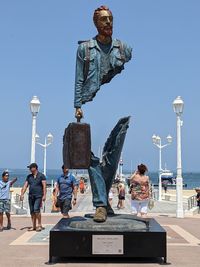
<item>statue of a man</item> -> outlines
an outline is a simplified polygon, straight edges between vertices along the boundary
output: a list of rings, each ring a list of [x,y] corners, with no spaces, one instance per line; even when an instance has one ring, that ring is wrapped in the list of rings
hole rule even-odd
[[[83,116],[82,105],[89,101],[92,101],[100,87],[102,85],[105,83],[109,83],[114,76],[119,73],[124,69],[124,64],[131,59],[131,55],[132,49],[120,40],[116,39],[112,39],[113,27],[113,17],[111,12],[108,7],[104,6],[99,7],[101,8],[96,9],[93,16],[93,20],[98,32],[97,36],[87,41],[80,42],[77,53],[76,70],[75,89],[75,93],[74,106],[76,110],[75,116],[79,121]]]
[[[102,6],[94,11],[93,20],[98,32],[97,36],[87,41],[79,42],[77,54],[76,68],[75,91],[74,106],[76,110],[75,116],[79,123],[83,116],[82,105],[89,101],[92,101],[100,87],[105,83],[109,83],[115,75],[121,72],[124,68],[124,64],[130,60],[132,49],[120,40],[116,39],[112,39],[113,27],[113,17],[111,12],[106,6]],[[94,221],[99,222],[104,222],[109,214],[113,214],[114,212],[110,206],[108,200],[108,194],[114,180],[118,165],[129,122],[129,117],[121,118],[112,131],[104,146],[102,162],[92,154],[90,166],[88,170],[90,178],[93,200],[93,205],[97,208],[94,217]]]

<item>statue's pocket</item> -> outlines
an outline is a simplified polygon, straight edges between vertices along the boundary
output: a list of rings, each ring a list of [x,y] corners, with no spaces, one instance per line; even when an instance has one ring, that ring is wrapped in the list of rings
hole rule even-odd
[[[95,57],[91,55],[90,56],[89,58],[85,57],[84,60],[84,74],[86,80],[88,73],[90,73],[95,70]]]
[[[123,66],[125,62],[125,60],[121,54],[116,54],[114,57],[114,66]]]
[[[89,58],[87,57],[84,58],[84,63],[87,64],[94,64],[95,62],[95,57],[92,55],[91,54]]]

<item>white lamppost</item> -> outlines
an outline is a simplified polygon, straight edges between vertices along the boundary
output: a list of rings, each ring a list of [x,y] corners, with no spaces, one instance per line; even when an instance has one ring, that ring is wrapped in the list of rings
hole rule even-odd
[[[36,128],[36,118],[38,113],[40,109],[40,102],[38,98],[36,97],[38,96],[33,96],[33,97],[30,103],[30,107],[32,115],[32,134],[31,151],[31,163],[34,163],[35,161],[35,144]]]
[[[44,148],[44,167],[43,172],[46,177],[46,172],[47,166],[46,161],[47,163],[47,147],[52,144],[53,140],[53,136],[50,132],[45,138],[45,143],[43,144],[39,143],[39,140],[40,138],[38,134],[36,134],[36,143]]]
[[[152,137],[153,144],[159,148],[159,193],[158,200],[161,201],[162,201],[162,183],[161,178],[163,169],[162,168],[162,149],[167,146],[171,144],[172,143],[172,139],[171,135],[168,135],[167,138],[166,137],[168,143],[163,145],[162,146],[162,141],[160,137],[161,136],[156,136],[155,133]]]
[[[183,112],[184,107],[184,103],[181,97],[179,95],[173,102],[173,107],[175,114],[176,112],[177,120],[177,168],[176,187],[176,195],[177,207],[176,214],[177,218],[182,218],[184,217],[183,202],[183,191],[182,193],[183,187],[182,168],[182,163],[181,144],[181,127],[183,123],[181,119],[181,116]]]

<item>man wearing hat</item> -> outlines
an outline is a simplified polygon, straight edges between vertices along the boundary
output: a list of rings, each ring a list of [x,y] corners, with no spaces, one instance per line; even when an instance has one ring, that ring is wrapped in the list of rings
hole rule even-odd
[[[27,176],[26,180],[21,192],[21,196],[20,198],[22,202],[24,198],[24,193],[25,193],[28,187],[29,187],[29,204],[33,227],[30,228],[29,231],[41,231],[42,229],[41,218],[41,214],[40,210],[42,202],[46,200],[46,178],[43,174],[38,171],[38,165],[35,163],[33,163],[28,166],[27,166],[30,170],[31,173]],[[38,220],[38,227],[36,226],[37,222]]]

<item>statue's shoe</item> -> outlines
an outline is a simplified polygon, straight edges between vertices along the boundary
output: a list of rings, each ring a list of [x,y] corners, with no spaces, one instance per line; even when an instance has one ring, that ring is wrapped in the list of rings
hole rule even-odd
[[[109,215],[112,216],[115,214],[114,211],[110,205],[107,207],[107,213],[108,217]]]
[[[107,211],[105,207],[98,207],[96,210],[93,220],[96,222],[105,222],[107,218]]]

